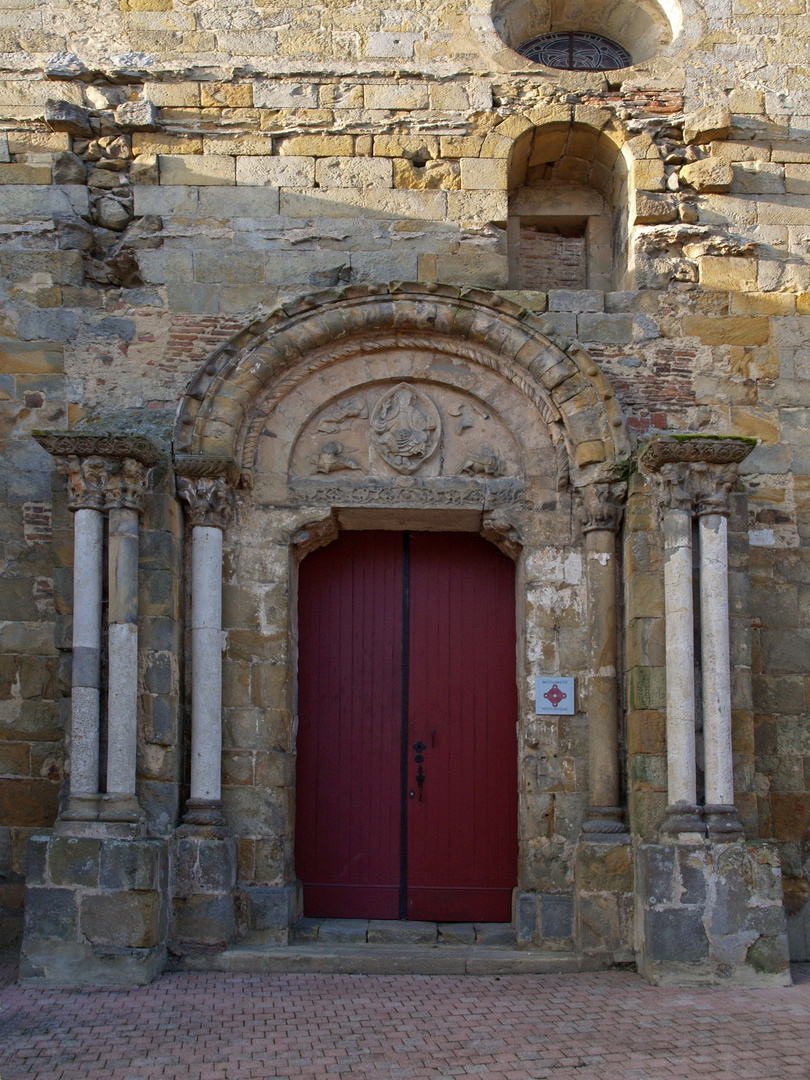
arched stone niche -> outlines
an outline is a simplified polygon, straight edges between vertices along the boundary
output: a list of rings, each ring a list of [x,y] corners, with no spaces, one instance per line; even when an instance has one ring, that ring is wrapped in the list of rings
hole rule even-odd
[[[225,532],[223,710],[223,801],[230,826],[239,841],[241,886],[247,891],[281,889],[291,920],[295,914],[296,595],[299,561],[346,529],[380,528],[478,531],[508,554],[516,564],[519,781],[519,888],[526,893],[555,892],[573,871],[573,848],[588,811],[588,577],[586,543],[575,511],[578,490],[608,486],[620,475],[628,450],[622,419],[609,388],[591,359],[575,344],[566,352],[541,335],[534,317],[496,296],[472,290],[399,286],[381,290],[348,290],[308,299],[263,319],[213,356],[181,408],[176,434],[179,469],[222,470],[223,461],[236,462],[240,477],[233,520]],[[575,675],[579,680],[579,711],[571,717],[535,716],[534,675]]]

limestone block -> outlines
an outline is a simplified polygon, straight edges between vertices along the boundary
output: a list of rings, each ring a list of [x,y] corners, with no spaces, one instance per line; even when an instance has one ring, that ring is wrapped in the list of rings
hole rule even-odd
[[[129,174],[129,178],[132,185],[155,185],[159,183],[159,171],[157,155],[151,154],[144,154],[137,157],[130,167]]]
[[[769,148],[765,145],[733,141],[725,141],[723,142],[712,142],[709,147],[711,156],[734,163],[761,161],[766,163],[770,158]]]
[[[806,165],[798,164],[788,164],[784,165],[785,189],[789,194],[800,194],[805,195],[810,194],[810,164]]]
[[[352,280],[356,282],[366,281],[373,283],[381,281],[402,280],[417,280],[417,254],[415,250],[407,253],[373,252],[353,252],[351,256]]]
[[[409,110],[427,109],[429,105],[429,94],[427,84],[421,82],[391,81],[366,84],[364,88],[364,105],[366,109],[393,110]]]
[[[688,144],[705,144],[715,140],[726,139],[731,132],[732,124],[732,116],[730,110],[715,106],[711,106],[688,114],[684,118],[683,130],[684,134],[684,141]]]
[[[460,193],[436,191],[374,189],[365,193],[345,192],[345,194],[358,195],[362,197],[366,218],[384,218],[440,221],[445,218],[446,199]],[[333,190],[324,193],[329,196],[339,194]]]
[[[638,192],[635,198],[635,211],[634,224],[662,224],[676,220],[678,216],[678,203],[674,196],[667,194],[650,194]]]
[[[421,160],[427,160],[439,157],[439,140],[436,136],[406,135],[376,135],[373,141],[373,152],[374,156],[395,158],[400,157]]]
[[[199,190],[195,187],[159,185],[161,186],[137,186],[133,188],[135,216],[149,215],[191,217],[195,216],[198,210]]]
[[[393,177],[394,187],[418,190],[457,190],[461,188],[459,167],[457,162],[437,161],[427,161],[419,167],[406,158],[393,159]]]
[[[236,185],[310,188],[314,186],[315,178],[315,159],[311,157],[290,156],[280,157],[263,157],[241,156],[236,159]]]
[[[466,113],[470,108],[470,98],[466,87],[458,83],[435,83],[430,86],[430,107],[435,110]]]
[[[755,161],[749,163],[737,164],[733,165],[733,176],[732,191],[747,194],[782,194],[786,192],[785,181],[785,166],[768,162]]]
[[[202,154],[203,150],[203,141],[200,136],[182,135],[172,135],[160,133],[135,132],[132,137],[132,151],[135,156],[142,154],[155,154],[172,155],[187,154],[191,155]]]
[[[764,95],[761,91],[739,88],[731,91],[729,95],[729,108],[733,114],[741,114],[758,115],[764,113]]]
[[[354,152],[354,138],[349,135],[300,135],[287,138],[280,141],[278,153],[283,156],[310,156],[317,157],[352,156]]]
[[[134,102],[125,102],[117,106],[114,113],[115,122],[124,130],[137,131],[155,131],[159,114],[156,106],[151,100]]]
[[[548,291],[548,311],[583,312],[602,312],[604,305],[604,293],[594,290],[559,289]]]
[[[414,45],[421,35],[410,32],[377,31],[368,34],[365,55],[369,57],[377,57],[400,58],[411,59],[414,54]]]
[[[465,190],[504,191],[508,188],[507,163],[505,159],[497,158],[462,158],[460,164],[461,187]]]
[[[193,265],[191,252],[180,250],[163,249],[154,251],[141,251],[137,253],[137,257],[141,275],[145,281],[154,284],[163,284],[181,281],[190,281],[193,277]]]
[[[135,948],[152,948],[160,943],[160,904],[158,895],[151,891],[137,892],[119,892],[95,895],[84,895],[81,899],[81,923],[83,935],[94,944],[111,945]]]
[[[229,135],[204,135],[203,140],[204,154],[238,155],[271,155],[273,151],[273,135],[269,132]]]
[[[439,281],[459,285],[474,285],[481,288],[494,289],[503,288],[508,280],[508,257],[485,254],[459,254],[457,255],[438,255],[437,260],[437,277]]]
[[[318,88],[316,84],[304,82],[283,83],[276,80],[257,80],[253,85],[253,104],[258,108],[285,109],[317,108],[319,103],[318,98]]]
[[[446,158],[476,157],[480,155],[481,150],[484,140],[484,136],[442,136],[439,140],[439,156]]]
[[[698,260],[700,284],[710,289],[751,292],[757,288],[757,259],[748,258],[707,256]]]
[[[682,332],[685,337],[697,336],[703,344],[762,345],[768,342],[770,330],[770,320],[765,316],[753,317],[716,317],[700,315],[688,315],[682,319]]]
[[[244,222],[240,221],[237,228],[251,231],[255,226],[252,219],[271,218],[278,214],[279,204],[279,190],[273,187],[246,186],[227,191],[220,187],[212,187],[200,189],[198,211],[199,217],[210,217],[224,219],[249,219]]]
[[[712,193],[723,193],[729,190],[734,178],[733,170],[728,163],[720,159],[708,157],[704,159],[687,164],[680,171],[681,182],[689,185],[699,192]]]
[[[296,218],[355,218],[363,215],[364,205],[364,192],[351,189],[314,189],[306,190],[282,188],[280,192],[279,212],[283,215]]]
[[[450,220],[480,222],[505,222],[508,215],[508,203],[506,191],[492,192],[480,192],[448,191],[447,196],[447,215]]]
[[[350,265],[350,256],[348,252],[321,251],[280,251],[270,254],[265,263],[264,280],[270,283],[295,285],[312,284],[313,276],[332,270],[336,272]]]
[[[158,161],[161,185],[184,185],[191,186],[234,185],[236,181],[235,174],[235,160],[232,156],[172,155],[158,155]]]
[[[628,313],[611,314],[593,313],[584,313],[577,316],[577,336],[584,342],[595,342],[607,344],[625,344],[633,340],[633,328],[634,320],[632,315]]]
[[[200,83],[190,81],[177,83],[163,82],[144,82],[142,94],[145,99],[160,107],[200,107]]]
[[[30,185],[51,184],[52,170],[50,165],[18,163],[12,164],[0,164],[0,184]]]
[[[45,121],[53,131],[63,132],[80,137],[91,137],[93,132],[87,110],[66,101],[60,101],[48,100],[45,105]]]
[[[664,191],[666,187],[666,177],[663,163],[658,159],[640,159],[633,162],[633,177],[634,185],[637,190],[652,191]]]
[[[390,159],[378,158],[329,157],[317,160],[315,172],[316,180],[320,188],[392,188],[392,163]]]

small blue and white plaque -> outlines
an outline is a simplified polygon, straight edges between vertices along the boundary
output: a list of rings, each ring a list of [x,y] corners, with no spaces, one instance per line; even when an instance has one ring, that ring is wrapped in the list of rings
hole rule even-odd
[[[575,681],[573,677],[536,677],[536,714],[550,714],[569,715],[575,713]]]

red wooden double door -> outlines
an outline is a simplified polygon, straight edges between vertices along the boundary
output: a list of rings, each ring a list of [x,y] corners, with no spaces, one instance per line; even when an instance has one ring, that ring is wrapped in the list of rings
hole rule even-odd
[[[517,862],[517,801],[515,589],[513,564],[492,545],[471,533],[343,532],[338,540],[308,556],[301,565],[299,587],[299,728],[297,745],[296,856],[306,915],[343,918],[418,919],[445,921],[510,921]]]

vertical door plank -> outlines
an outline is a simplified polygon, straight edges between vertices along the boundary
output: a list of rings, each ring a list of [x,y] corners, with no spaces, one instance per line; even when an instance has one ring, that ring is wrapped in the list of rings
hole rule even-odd
[[[393,532],[342,533],[337,541],[309,555],[301,564],[299,578],[299,653],[296,812],[296,870],[304,885],[304,908],[306,915],[345,918],[397,918],[399,908],[401,787],[400,782],[402,615],[402,536]]]
[[[416,789],[413,743],[420,739],[426,744],[422,801],[408,799],[408,869],[407,906],[408,918],[459,921],[509,921],[517,868],[517,711],[514,565],[491,544],[472,534],[411,534],[409,711],[410,787]]]

